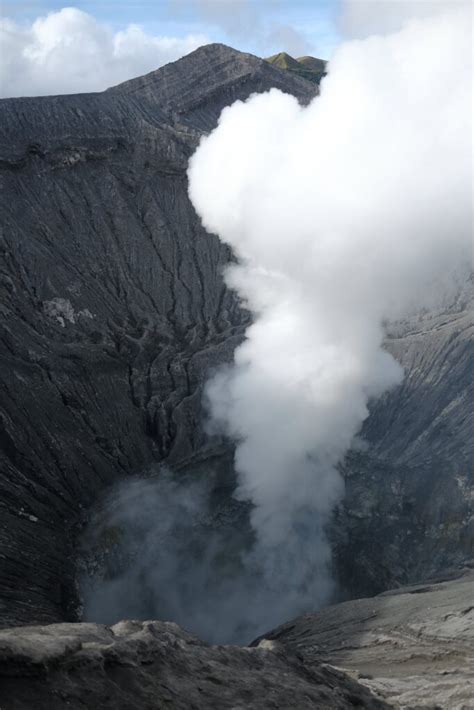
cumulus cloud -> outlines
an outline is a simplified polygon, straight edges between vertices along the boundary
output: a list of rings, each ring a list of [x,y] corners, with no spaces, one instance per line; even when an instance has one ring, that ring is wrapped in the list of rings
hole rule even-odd
[[[395,33],[344,43],[336,52],[319,96],[305,109],[292,97],[275,90],[225,108],[215,131],[203,139],[189,167],[189,195],[207,230],[216,234],[233,249],[238,262],[227,268],[226,280],[255,315],[231,367],[221,371],[206,387],[213,421],[237,443],[235,464],[239,479],[236,497],[252,504],[251,522],[257,538],[250,563],[262,570],[261,602],[286,617],[317,605],[330,589],[325,563],[330,558],[323,526],[344,488],[337,468],[368,415],[370,401],[402,381],[403,373],[396,361],[383,349],[384,323],[431,303],[455,287],[456,277],[469,263],[472,221],[471,166],[471,25],[469,7],[441,5],[427,15],[409,20]]]
[[[139,25],[130,25],[123,31],[114,32],[106,25],[99,22],[92,16],[74,7],[69,7],[36,19],[31,25],[26,27],[8,19],[0,19],[0,88],[2,96],[27,96],[100,91],[118,83],[153,70],[188,53],[209,40],[204,35],[189,35],[183,38],[148,35]]]

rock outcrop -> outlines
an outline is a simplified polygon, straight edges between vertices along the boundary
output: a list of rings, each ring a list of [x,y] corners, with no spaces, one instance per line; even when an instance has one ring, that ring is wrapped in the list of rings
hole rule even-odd
[[[0,699],[2,710],[49,710],[95,708],[103,710],[154,710],[165,708],[176,710],[236,710],[242,708],[255,710],[296,708],[338,710],[365,708],[369,710],[382,710],[389,707],[347,674],[325,665],[307,667],[298,657],[271,642],[264,642],[257,648],[243,648],[228,646],[209,646],[182,630],[176,624],[154,621],[125,621],[109,627],[92,624],[59,624],[0,631]]]

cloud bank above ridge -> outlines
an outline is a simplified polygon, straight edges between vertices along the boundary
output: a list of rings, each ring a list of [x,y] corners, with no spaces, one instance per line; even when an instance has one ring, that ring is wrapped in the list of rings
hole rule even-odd
[[[24,26],[9,19],[0,19],[0,90],[3,97],[48,95],[100,91],[121,82],[154,70],[166,63],[176,60],[211,40],[205,35],[188,35],[182,38],[152,35],[136,24],[129,24],[124,30],[115,31],[89,14],[73,7],[67,7],[37,19],[30,25]]]

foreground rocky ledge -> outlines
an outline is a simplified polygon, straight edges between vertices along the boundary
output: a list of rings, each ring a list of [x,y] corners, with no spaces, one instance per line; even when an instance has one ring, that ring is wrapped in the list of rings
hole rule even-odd
[[[110,709],[116,710],[181,709],[220,709],[309,708],[366,708],[377,710],[389,707],[347,674],[322,664],[307,665],[295,655],[274,642],[264,641],[256,648],[228,646],[209,646],[172,623],[153,621],[123,621],[111,627],[87,623],[24,627],[0,631],[0,706],[2,710]]]
[[[20,627],[0,631],[0,710],[111,709],[115,710],[182,709],[282,709],[382,708],[467,710],[473,707],[474,687],[474,571],[466,567],[428,583],[387,592],[376,597],[346,602],[296,619],[257,639],[250,647],[210,646],[174,624],[160,621],[123,621],[111,627],[88,623]]]

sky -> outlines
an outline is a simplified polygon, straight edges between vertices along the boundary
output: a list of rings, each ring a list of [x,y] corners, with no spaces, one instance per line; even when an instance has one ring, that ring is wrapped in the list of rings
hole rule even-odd
[[[80,0],[69,6],[59,0],[1,0],[0,5],[0,96],[38,95],[103,90],[109,86],[153,70],[207,43],[220,42],[260,56],[267,56],[282,51],[298,56],[309,54],[328,59],[340,41],[337,23],[340,7],[339,0],[194,0]]]
[[[332,50],[338,41],[336,20],[340,4],[337,0],[109,0],[80,0],[70,5],[91,15],[100,23],[104,23],[116,31],[124,30],[129,24],[139,24],[148,34],[183,38],[190,34],[209,36],[211,40],[225,42],[238,41],[242,49],[256,53],[264,51],[282,51],[281,42],[294,34],[293,42],[297,51],[310,47],[314,51],[326,54]],[[69,6],[67,2],[56,0],[3,0],[0,4],[2,15],[21,23],[30,23],[37,18]]]
[[[283,50],[296,57],[307,54],[329,60],[344,39],[364,37],[370,34],[399,28],[408,17],[422,16],[436,5],[457,3],[461,0],[135,0],[78,0],[69,6],[60,0],[0,0],[0,97],[27,96],[100,91],[131,78],[145,74],[179,58],[204,44],[220,42],[264,58]]]

